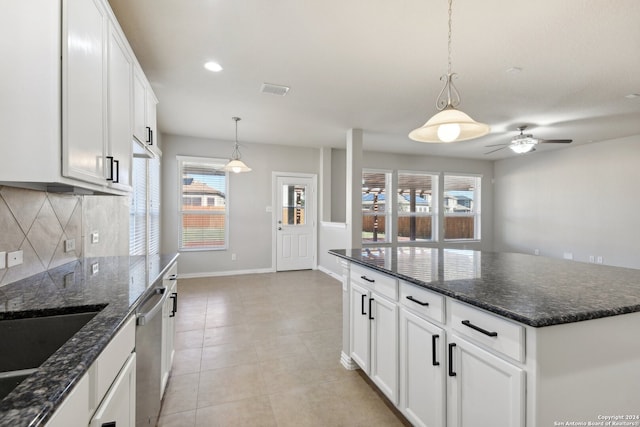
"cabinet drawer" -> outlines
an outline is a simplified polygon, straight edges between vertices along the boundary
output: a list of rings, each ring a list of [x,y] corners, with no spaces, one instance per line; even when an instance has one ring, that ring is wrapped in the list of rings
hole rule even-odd
[[[398,297],[398,279],[385,275],[364,267],[352,263],[350,269],[350,277],[351,281],[372,290],[377,293],[385,296],[397,302]]]
[[[400,281],[400,301],[405,306],[425,317],[436,321],[440,323],[444,323],[444,296],[412,284]]]
[[[126,322],[124,326],[119,330],[98,358],[96,362],[96,392],[97,402],[100,402],[134,349],[135,345],[135,316],[131,316]]]
[[[524,337],[525,331],[524,327],[515,323],[482,310],[456,301],[451,301],[451,314],[452,328],[460,333],[472,338],[477,342],[520,362],[524,362],[525,358],[525,341]]]

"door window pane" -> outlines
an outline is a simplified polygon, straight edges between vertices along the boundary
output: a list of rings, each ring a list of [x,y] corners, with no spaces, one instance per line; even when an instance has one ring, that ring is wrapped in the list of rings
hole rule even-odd
[[[362,184],[362,212],[363,216],[362,235],[362,239],[363,243],[377,243],[389,241],[387,231],[390,228],[388,222],[388,216],[386,213],[386,201],[391,178],[391,173],[382,171],[363,171]]]
[[[306,225],[305,210],[306,185],[302,185],[284,184],[282,187],[282,205],[282,223],[288,225]]]

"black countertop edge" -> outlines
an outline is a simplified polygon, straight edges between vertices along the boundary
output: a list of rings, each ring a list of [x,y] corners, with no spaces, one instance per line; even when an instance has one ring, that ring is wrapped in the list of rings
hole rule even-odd
[[[539,314],[533,317],[489,303],[477,298],[472,298],[466,295],[445,289],[437,284],[428,283],[406,275],[392,271],[380,266],[348,255],[344,249],[333,249],[328,251],[332,255],[396,278],[412,284],[435,292],[486,310],[512,320],[537,328],[583,321],[631,313],[640,312],[640,304],[623,305],[604,309],[591,309],[570,313]]]
[[[45,307],[29,307],[29,303],[21,310],[1,312],[0,319],[35,317],[93,311],[100,308],[99,313],[53,354],[33,373],[0,402],[0,426],[20,427],[24,426],[35,427],[44,425],[124,324],[151,290],[153,284],[163,276],[177,259],[179,254],[172,254],[159,257],[156,268],[151,275],[143,275],[145,283],[130,284],[130,277],[122,278],[107,271],[104,277],[89,284],[95,291],[114,286],[98,298],[100,302],[95,302],[75,304],[67,301],[59,306],[44,303]],[[66,267],[79,270],[95,261],[108,264],[114,260],[131,262],[130,269],[140,268],[140,264],[132,262],[130,257],[105,257],[73,262],[56,269],[64,272]],[[42,273],[15,283],[19,287],[21,282],[39,281]],[[86,274],[76,280],[81,283],[79,287],[92,280]],[[92,300],[92,296],[88,294],[87,299]],[[123,270],[121,266],[114,269]],[[117,292],[123,289],[127,292]]]

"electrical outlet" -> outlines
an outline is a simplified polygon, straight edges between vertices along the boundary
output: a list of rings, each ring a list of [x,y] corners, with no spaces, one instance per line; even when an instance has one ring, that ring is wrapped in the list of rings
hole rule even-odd
[[[564,252],[564,259],[571,260],[573,260],[573,253],[569,252]]]
[[[3,251],[1,252],[0,253],[0,269],[2,269],[6,268],[6,253],[7,252]]]
[[[68,252],[70,252],[75,250],[75,239],[69,239],[64,241],[64,249],[65,253]]]
[[[603,258],[602,256],[598,256],[596,259],[597,264],[603,264]]]
[[[91,233],[91,242],[92,244],[96,244],[99,243],[99,232],[96,231],[96,232]]]
[[[7,267],[11,267],[22,264],[23,262],[23,251],[21,250],[17,250],[19,251],[9,252],[7,258]]]
[[[234,253],[231,254],[231,259],[232,261],[236,261],[237,259],[237,255]]]
[[[73,285],[75,281],[75,272],[69,272],[71,273],[67,273],[64,277],[64,282],[63,287],[65,288],[69,287]]]
[[[534,255],[539,256],[540,252],[539,249],[535,248],[537,249],[534,249]]]
[[[590,255],[589,258],[589,263],[595,263],[595,257],[594,255]]]
[[[98,273],[99,271],[99,263],[97,262],[91,265],[91,274],[94,275]]]

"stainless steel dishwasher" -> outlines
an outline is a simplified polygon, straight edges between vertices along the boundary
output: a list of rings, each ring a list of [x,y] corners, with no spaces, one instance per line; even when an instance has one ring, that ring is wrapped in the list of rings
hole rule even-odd
[[[152,292],[140,305],[136,312],[137,323],[136,332],[136,354],[137,358],[136,379],[136,427],[156,426],[161,405],[161,394],[162,368],[161,364],[162,352],[162,310],[169,293],[160,281],[155,284]]]

